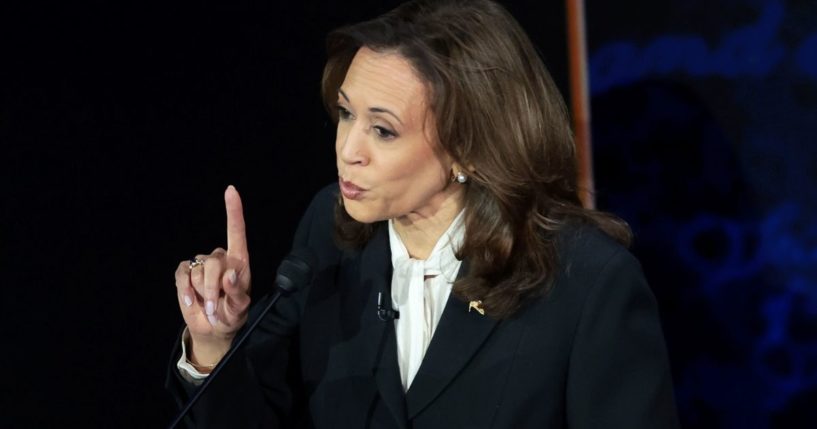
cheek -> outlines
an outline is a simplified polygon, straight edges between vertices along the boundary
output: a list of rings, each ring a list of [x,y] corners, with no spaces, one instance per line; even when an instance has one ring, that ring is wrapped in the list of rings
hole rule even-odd
[[[339,155],[342,148],[342,142],[345,141],[347,132],[347,127],[344,126],[343,122],[339,121],[336,127],[336,136],[335,145],[336,155]]]
[[[437,159],[433,156],[416,157],[394,166],[390,171],[390,185],[386,191],[391,202],[396,208],[411,210],[425,203],[445,188],[447,177],[443,167]]]

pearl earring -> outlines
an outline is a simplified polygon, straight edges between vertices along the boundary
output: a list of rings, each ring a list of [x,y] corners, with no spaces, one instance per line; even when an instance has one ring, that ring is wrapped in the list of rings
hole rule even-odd
[[[463,184],[467,182],[468,178],[468,177],[466,174],[462,172],[458,172],[456,175],[455,179],[458,183]]]

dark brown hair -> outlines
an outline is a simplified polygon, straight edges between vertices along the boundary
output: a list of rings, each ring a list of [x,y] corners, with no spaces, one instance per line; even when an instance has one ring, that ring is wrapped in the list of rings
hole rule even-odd
[[[474,169],[465,190],[465,241],[457,257],[469,259],[469,273],[454,284],[452,292],[465,301],[480,299],[487,313],[496,318],[510,317],[528,300],[546,293],[551,288],[558,265],[556,233],[570,223],[591,223],[624,244],[629,244],[631,233],[625,222],[611,215],[583,208],[578,197],[576,152],[565,104],[530,40],[516,21],[503,7],[489,0],[421,1],[406,3],[378,18],[336,30],[327,37],[328,60],[323,73],[322,96],[331,116],[337,121],[336,96],[352,59],[359,48],[365,46],[376,51],[397,53],[407,59],[427,86],[440,146],[460,165]],[[336,211],[336,233],[343,243],[360,247],[370,238],[374,226],[357,222],[348,215],[340,198]]]

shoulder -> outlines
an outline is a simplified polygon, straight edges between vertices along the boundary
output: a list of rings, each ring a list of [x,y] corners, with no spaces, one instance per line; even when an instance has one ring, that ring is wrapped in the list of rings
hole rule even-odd
[[[644,277],[640,263],[628,249],[594,226],[581,224],[570,226],[559,232],[556,238],[557,242],[559,268],[554,285],[548,300],[572,300],[581,307],[591,294],[630,294],[634,293],[652,295]]]
[[[307,210],[307,214],[314,213],[322,214],[327,212],[332,213],[337,202],[339,189],[337,183],[332,183],[319,190],[313,197]]]
[[[561,314],[569,344],[568,383],[566,389],[567,421],[574,426],[637,427],[677,427],[677,419],[674,407],[670,369],[656,300],[645,279],[639,262],[625,247],[594,227],[583,226],[562,235],[563,267],[554,289],[558,293],[550,308],[566,309]]]
[[[336,246],[334,242],[334,208],[337,203],[338,185],[334,183],[323,188],[315,194],[300,221],[297,228],[293,242],[293,248],[308,247],[312,249],[317,253],[336,252]]]
[[[630,253],[628,249],[611,237],[594,226],[585,224],[573,224],[560,231],[556,238],[561,275],[569,277],[579,271],[591,273],[600,273],[612,263],[632,264],[641,267],[636,258]]]
[[[337,197],[338,193],[338,185],[334,183],[322,188],[314,195],[307,209],[300,222],[299,226],[312,226],[313,223],[326,224],[329,226],[334,226],[334,208],[338,203]]]

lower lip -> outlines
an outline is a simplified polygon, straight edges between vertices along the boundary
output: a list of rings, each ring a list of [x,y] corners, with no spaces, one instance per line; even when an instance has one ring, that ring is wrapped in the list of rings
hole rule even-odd
[[[345,198],[352,200],[356,200],[361,198],[364,192],[365,191],[342,180],[339,180],[340,191]]]

